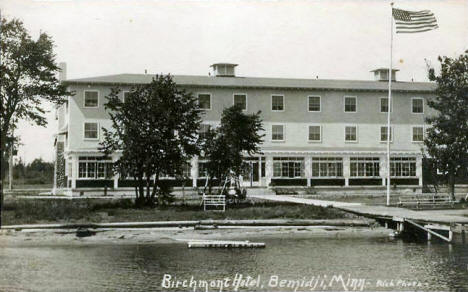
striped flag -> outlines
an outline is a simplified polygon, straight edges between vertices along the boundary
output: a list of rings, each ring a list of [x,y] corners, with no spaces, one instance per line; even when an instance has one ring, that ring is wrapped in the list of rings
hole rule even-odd
[[[437,21],[434,15],[430,10],[416,11],[409,11],[398,9],[392,8],[392,14],[396,24],[396,33],[416,33],[423,32],[431,30],[438,28]]]

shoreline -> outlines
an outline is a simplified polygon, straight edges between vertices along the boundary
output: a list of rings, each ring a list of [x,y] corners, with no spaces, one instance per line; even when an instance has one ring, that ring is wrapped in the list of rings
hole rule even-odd
[[[25,229],[21,230],[5,229],[0,230],[0,248],[42,246],[77,246],[100,245],[167,244],[183,244],[191,240],[247,240],[254,241],[285,238],[304,239],[310,238],[351,239],[361,238],[365,239],[376,238],[388,238],[392,230],[381,227],[314,225],[316,226],[294,226],[221,226],[217,228],[199,229],[191,227],[132,228],[105,228],[91,229],[97,234],[87,237],[76,237],[76,230],[68,229]]]

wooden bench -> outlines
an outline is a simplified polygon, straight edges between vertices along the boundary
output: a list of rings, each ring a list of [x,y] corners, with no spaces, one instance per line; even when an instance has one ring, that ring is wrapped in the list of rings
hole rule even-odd
[[[225,212],[226,201],[226,197],[223,195],[207,195],[203,194],[202,198],[204,207],[204,211],[207,211],[208,208],[206,208],[210,206],[214,206],[217,208],[214,210]],[[221,208],[223,209],[218,209],[219,206],[223,207]]]
[[[454,203],[448,195],[403,195],[399,197],[398,206],[410,206],[414,207],[418,209],[424,207],[432,207],[434,208],[438,206],[449,206],[453,207]]]

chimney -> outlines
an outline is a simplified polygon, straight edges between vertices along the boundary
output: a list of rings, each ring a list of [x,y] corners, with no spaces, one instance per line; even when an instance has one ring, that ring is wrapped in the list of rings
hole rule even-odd
[[[60,72],[59,73],[59,81],[63,81],[67,79],[67,66],[66,62],[60,62],[59,65]]]
[[[226,63],[216,63],[210,66],[211,67],[213,68],[213,76],[218,77],[235,77],[235,68],[237,65],[238,64]]]
[[[389,81],[389,75],[388,73],[389,69],[387,68],[379,68],[377,69],[371,71],[369,71],[374,73],[374,80],[377,81]],[[391,75],[392,81],[396,81],[396,72],[400,70],[396,69],[392,69],[392,73]]]

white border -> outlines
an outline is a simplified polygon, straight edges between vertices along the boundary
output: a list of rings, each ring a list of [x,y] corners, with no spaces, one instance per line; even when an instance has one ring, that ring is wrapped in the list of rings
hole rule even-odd
[[[310,112],[321,112],[322,109],[321,96],[317,95],[308,95],[307,98],[307,111]],[[310,102],[309,98],[311,97],[317,97],[319,98],[319,102],[320,110],[318,111],[311,111],[310,108]]]
[[[388,114],[388,112],[382,112],[381,109],[381,100],[383,99],[387,99],[388,101],[388,97],[380,97],[379,102],[379,112],[383,114]],[[392,114],[393,110],[393,106],[394,102],[393,103],[394,97],[392,97],[392,102],[390,107],[390,111]]]
[[[412,125],[411,128],[411,142],[414,143],[420,144],[424,142],[425,136],[425,127],[422,125]],[[412,138],[414,138],[414,128],[422,128],[423,130],[422,132],[423,136],[423,140],[421,141],[416,141]]]
[[[381,132],[383,127],[387,127],[387,125],[381,125],[379,129],[379,142],[382,143],[387,143],[387,141],[383,141],[381,140],[382,132]],[[394,126],[391,125],[390,128],[391,135],[390,138],[390,143],[393,143],[394,133]]]
[[[83,108],[99,108],[100,94],[99,90],[84,90],[83,93]],[[86,92],[97,92],[97,106],[86,106]]]
[[[420,97],[412,97],[411,100],[411,114],[420,114],[418,115],[424,114],[425,110],[424,102],[424,98]],[[422,111],[421,113],[417,113],[413,112],[413,100],[418,100],[416,99],[422,100]]]
[[[83,122],[82,128],[83,132],[83,140],[88,141],[98,141],[100,138],[100,123],[97,121],[90,120],[86,120],[84,121]],[[93,123],[97,124],[97,138],[86,138],[85,135],[85,124],[91,124],[89,123]]]
[[[284,112],[286,107],[285,104],[285,98],[284,94],[271,94],[270,105],[270,110],[273,112]],[[273,110],[273,96],[282,96],[283,100],[283,109],[281,110]]]
[[[244,95],[245,97],[245,109],[242,111],[247,111],[248,109],[248,95],[245,93],[233,93],[233,105],[235,105],[235,95]]]
[[[286,133],[286,128],[285,124],[279,123],[273,123],[270,125],[271,133],[270,138],[271,142],[283,142],[287,139],[285,139]],[[281,140],[273,140],[273,126],[282,126],[283,128],[283,139]]]

